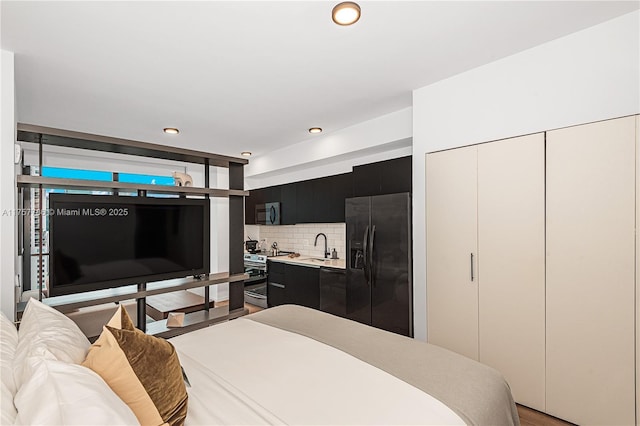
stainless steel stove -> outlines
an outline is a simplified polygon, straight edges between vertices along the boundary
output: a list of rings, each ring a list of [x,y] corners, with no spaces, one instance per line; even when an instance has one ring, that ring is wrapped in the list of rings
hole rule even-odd
[[[252,254],[246,253],[244,256],[244,265],[245,273],[249,275],[249,279],[245,281],[244,301],[247,303],[265,308],[268,308],[267,301],[267,255],[261,254]]]

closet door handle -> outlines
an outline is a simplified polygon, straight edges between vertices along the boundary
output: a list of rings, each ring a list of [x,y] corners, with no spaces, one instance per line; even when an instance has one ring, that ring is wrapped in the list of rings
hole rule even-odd
[[[474,265],[473,258],[474,256],[472,252],[470,255],[470,264],[471,280],[473,283],[474,279]]]

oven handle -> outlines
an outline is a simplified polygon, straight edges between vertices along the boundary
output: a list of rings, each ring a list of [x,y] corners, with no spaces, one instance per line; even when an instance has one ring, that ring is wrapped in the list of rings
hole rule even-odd
[[[267,296],[255,293],[249,290],[244,292],[251,297],[252,297],[256,299],[267,299]]]

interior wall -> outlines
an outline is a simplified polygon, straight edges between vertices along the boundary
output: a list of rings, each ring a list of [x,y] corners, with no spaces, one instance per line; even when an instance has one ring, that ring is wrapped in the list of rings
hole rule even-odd
[[[350,172],[353,166],[382,160],[410,155],[411,151],[412,121],[412,108],[408,107],[398,111],[339,130],[319,135],[312,135],[307,140],[251,158],[245,170],[245,181],[248,189],[252,189]]]
[[[425,153],[601,120],[640,113],[640,44],[638,36],[640,32],[640,11],[631,13],[425,87],[413,91],[413,193],[414,259],[426,258],[425,199]],[[426,341],[426,268],[423,263],[415,262],[414,275],[414,321],[416,338]]]
[[[1,71],[0,80],[0,309],[12,321],[15,317],[15,268],[18,260],[16,254],[16,231],[17,216],[15,215],[16,201],[14,153],[14,145],[16,133],[15,128],[15,93],[14,70],[14,53],[3,50],[0,53],[0,67]]]

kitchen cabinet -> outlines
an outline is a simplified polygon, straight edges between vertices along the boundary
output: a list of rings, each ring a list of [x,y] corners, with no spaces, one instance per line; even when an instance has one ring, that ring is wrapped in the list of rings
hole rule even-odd
[[[339,223],[344,222],[344,200],[352,196],[352,173],[347,173],[288,184],[252,190],[245,203],[245,224],[255,224],[255,205],[276,201],[280,202],[280,216],[282,225],[290,225],[298,223]]]
[[[268,261],[267,295],[267,301],[269,307],[277,306],[288,303],[286,296],[285,265],[283,263]]]
[[[252,190],[250,190],[250,196],[245,198],[245,224],[256,224],[255,209],[256,205],[271,202],[278,202],[281,198],[281,186],[275,186],[273,187],[269,187]]]
[[[353,172],[276,186],[252,190],[245,202],[245,224],[255,224],[255,205],[275,201],[280,201],[281,225],[287,225],[302,223],[341,223],[345,221],[344,201],[348,198],[359,196],[369,196],[407,192],[411,192],[412,184],[412,158],[408,156],[380,162],[357,166],[353,168]]]
[[[347,279],[345,270],[321,267],[319,271],[320,305],[320,310],[331,314],[346,318],[347,316]]]
[[[281,224],[284,225],[292,225],[297,223],[297,208],[296,203],[297,193],[297,189],[296,185],[285,184],[280,186],[280,200],[281,204],[280,208]]]
[[[296,223],[320,223],[319,219],[319,215],[316,208],[314,191],[316,186],[314,180],[304,181],[294,183],[296,194]]]
[[[634,423],[635,411],[634,357],[636,320],[634,299],[636,250],[634,240],[636,197],[635,189],[636,117],[627,117],[547,132],[547,244],[546,323],[547,357],[546,377],[547,413],[580,424],[605,424],[630,425]]]
[[[319,268],[286,264],[285,267],[285,277],[286,295],[287,303],[290,303],[315,309],[319,309],[320,305],[319,274]]]
[[[352,193],[352,181],[350,172],[348,173],[300,182],[294,184],[296,191],[296,223],[339,223],[344,222],[345,218],[344,203],[346,198],[350,198]]]
[[[268,271],[267,298],[269,307],[285,304],[294,304],[319,309],[320,305],[319,272],[319,268],[287,264],[280,262],[269,261]]]
[[[517,402],[541,410],[545,407],[544,371],[545,365],[545,276],[544,255],[545,251],[544,196],[544,133],[435,153],[427,155],[426,174],[428,340],[496,368],[506,377]]]
[[[255,210],[255,206],[258,204],[263,204],[265,201],[265,191],[262,189],[256,189],[254,190],[250,190],[250,195],[247,197],[245,197],[245,224],[250,224],[254,225],[256,223]]]
[[[353,168],[353,197],[380,195],[407,192],[411,192],[412,188],[412,156],[407,156],[389,160],[357,166]]]

